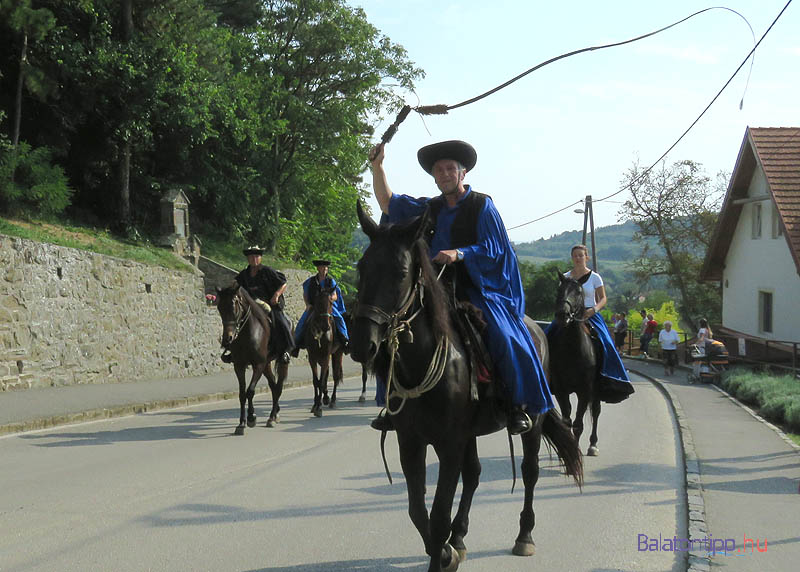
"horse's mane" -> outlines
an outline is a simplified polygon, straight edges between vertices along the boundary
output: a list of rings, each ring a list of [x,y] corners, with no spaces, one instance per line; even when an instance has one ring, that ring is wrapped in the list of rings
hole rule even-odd
[[[432,264],[429,258],[429,244],[421,238],[415,241],[414,246],[421,270],[423,283],[426,291],[425,299],[433,328],[438,336],[446,336],[452,339],[452,335],[449,308],[444,288],[438,280]]]
[[[256,318],[260,321],[265,330],[269,330],[269,320],[264,310],[255,301],[246,289],[237,282],[235,280],[228,289],[234,290],[234,294],[238,290],[249,305]]]

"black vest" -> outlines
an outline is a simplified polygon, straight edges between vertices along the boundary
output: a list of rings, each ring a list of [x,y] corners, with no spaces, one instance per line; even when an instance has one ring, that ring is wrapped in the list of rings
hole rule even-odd
[[[461,202],[450,229],[450,247],[456,249],[473,245],[477,243],[478,237],[477,225],[479,216],[484,206],[488,195],[471,191]],[[456,298],[463,300],[468,300],[464,287],[474,286],[463,264],[455,264],[456,276]],[[428,204],[434,219],[436,221],[441,210],[446,204],[444,196],[440,195],[430,200]]]

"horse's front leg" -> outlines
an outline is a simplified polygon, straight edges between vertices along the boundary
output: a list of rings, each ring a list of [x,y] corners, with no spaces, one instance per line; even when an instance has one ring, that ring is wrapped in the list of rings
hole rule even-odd
[[[368,375],[367,367],[364,365],[362,365],[362,390],[361,394],[358,399],[359,403],[366,403],[366,390]]]
[[[326,356],[325,363],[321,365],[320,374],[320,391],[322,395],[322,405],[329,405],[330,401],[328,393],[328,380],[330,365],[330,361],[329,356]]]
[[[599,398],[594,397],[591,404],[592,430],[590,437],[590,445],[587,451],[587,456],[599,456],[599,449],[597,446],[598,437],[597,432],[598,425],[601,408],[601,402]]]
[[[240,415],[239,424],[235,430],[235,435],[243,435],[244,433],[246,423],[245,408],[247,397],[245,378],[246,366],[235,363],[234,366],[234,370],[237,377],[239,389]]]
[[[256,426],[256,417],[253,402],[256,386],[262,375],[264,370],[265,364],[257,364],[253,366],[253,372],[250,383],[247,390],[247,403],[248,407],[247,414],[247,426],[251,428]]]
[[[457,551],[460,562],[466,560],[467,554],[464,538],[468,534],[469,514],[474,494],[478,486],[481,469],[477,448],[477,441],[474,437],[468,442],[465,452],[461,470],[462,492],[457,513],[452,523],[449,544]]]
[[[523,451],[522,472],[525,492],[524,496],[523,509],[520,514],[520,526],[519,533],[512,551],[515,556],[532,556],[535,552],[535,544],[532,538],[532,531],[535,525],[535,515],[533,505],[534,490],[539,478],[539,453],[542,435],[542,417],[535,418],[532,430],[522,436]]]
[[[571,415],[572,407],[570,400],[570,393],[562,390],[559,390],[554,393],[561,412],[562,419],[567,426],[572,427]]]
[[[584,428],[584,416],[591,400],[590,389],[586,388],[587,389],[581,389],[581,391],[577,392],[578,400],[575,417],[572,428],[576,443],[579,442],[581,436]]]
[[[406,480],[408,499],[408,515],[417,529],[423,541],[426,553],[430,555],[430,534],[428,513],[425,503],[426,445],[415,438],[406,438],[402,432],[398,431],[398,443],[401,466]]]
[[[315,417],[322,417],[321,404],[320,379],[318,375],[317,364],[315,360],[313,360],[309,356],[309,363],[312,370],[313,381],[314,399],[311,412]]]
[[[466,443],[448,442],[435,447],[439,461],[439,473],[436,490],[431,508],[430,519],[430,551],[431,561],[428,572],[450,571],[458,568],[459,558],[458,553],[446,542],[451,534],[451,516],[454,497],[461,469],[461,464],[465,454]]]

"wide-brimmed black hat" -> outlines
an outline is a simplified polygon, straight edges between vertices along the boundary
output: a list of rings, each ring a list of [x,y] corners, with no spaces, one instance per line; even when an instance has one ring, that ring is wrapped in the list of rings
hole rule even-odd
[[[449,159],[457,161],[469,171],[474,167],[477,161],[477,152],[471,145],[463,141],[457,140],[451,140],[429,145],[421,148],[417,153],[419,162],[423,169],[430,174],[436,161],[443,159]]]
[[[318,260],[313,260],[312,262],[315,267],[322,266],[330,266],[331,264],[332,263],[328,260],[322,259],[316,259]]]
[[[243,250],[243,254],[246,256],[255,255],[263,255],[264,249],[257,245],[252,245]]]

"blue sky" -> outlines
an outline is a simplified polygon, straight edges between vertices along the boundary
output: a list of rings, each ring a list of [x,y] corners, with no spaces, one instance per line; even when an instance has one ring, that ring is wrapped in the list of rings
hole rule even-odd
[[[622,176],[635,160],[648,167],[679,137],[721,88],[754,45],[753,35],[744,20],[729,11],[714,10],[692,18],[678,27],[633,44],[581,54],[547,66],[487,98],[444,115],[422,117],[412,111],[387,148],[385,164],[393,192],[431,196],[439,191],[415,161],[417,148],[445,139],[465,139],[477,147],[479,163],[466,179],[476,189],[492,196],[509,229],[569,205],[589,194],[596,200],[619,189]],[[557,2],[533,0],[468,0],[451,2],[435,0],[350,0],[365,10],[369,21],[394,42],[405,47],[411,60],[426,71],[426,78],[418,82],[416,93],[401,93],[410,105],[454,104],[479,95],[547,59],[572,50],[624,40],[647,33],[715,4],[678,0],[660,2],[619,0]],[[666,158],[668,163],[689,158],[702,164],[710,177],[733,169],[746,127],[800,126],[800,1],[792,3],[759,47],[746,93],[748,63],[698,124]],[[508,232],[514,242],[524,242],[583,227],[583,217],[571,209]],[[730,1],[724,4],[747,18],[758,40],[786,4],[786,0]],[[595,227],[617,224],[620,203],[608,201],[594,204]],[[394,119],[392,114],[377,126],[376,141]],[[624,192],[611,201],[625,200]],[[744,92],[743,110],[738,106]],[[373,214],[379,211],[372,199]]]

